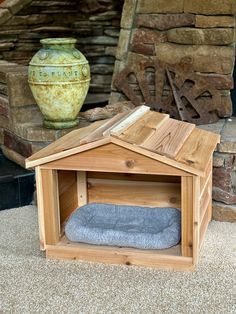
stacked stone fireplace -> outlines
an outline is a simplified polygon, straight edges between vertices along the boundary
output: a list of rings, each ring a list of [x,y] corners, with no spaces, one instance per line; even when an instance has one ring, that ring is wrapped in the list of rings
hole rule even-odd
[[[87,44],[91,40],[91,50],[84,51],[93,62],[92,79],[94,91],[110,93],[109,104],[115,104],[119,101],[130,99],[137,105],[143,103],[150,105],[153,109],[168,112],[176,118],[181,120],[166,69],[170,69],[177,93],[181,87],[176,79],[182,80],[182,75],[189,75],[183,88],[192,89],[192,79],[202,81],[198,91],[195,87],[194,102],[207,112],[202,118],[208,117],[210,122],[199,127],[221,134],[221,141],[214,155],[213,184],[213,212],[215,220],[236,221],[236,118],[232,116],[232,103],[229,91],[233,89],[233,71],[235,59],[235,17],[236,5],[234,0],[125,0],[121,20],[121,31],[117,22],[120,18],[122,5],[111,6],[115,3],[123,4],[123,1],[94,1],[82,0],[83,5],[89,12],[89,23],[83,15],[81,22],[81,12],[73,15],[72,12],[77,5],[76,1],[68,1],[73,8],[70,13],[77,21],[72,21],[78,29],[68,30],[71,23],[67,16],[68,25],[62,28],[66,35],[81,37],[79,32],[80,28],[85,32],[82,36],[82,42]],[[41,124],[41,115],[27,86],[26,66],[6,63],[4,59],[0,65],[1,95],[0,100],[0,141],[4,152],[11,159],[23,165],[25,157],[47,145],[69,131],[51,130],[44,129]],[[35,39],[39,40],[40,28],[47,31],[59,29],[58,22],[47,25],[56,14],[51,12],[50,1],[43,1],[49,4],[45,10],[41,8],[45,21],[41,21],[44,25],[26,26],[31,28],[29,33],[14,34],[18,27],[13,24],[22,20],[22,15],[35,15],[34,6],[40,5],[38,1],[4,0],[0,14],[12,16],[12,32],[13,42],[8,38],[7,44],[10,48],[5,53],[7,61],[11,60],[10,56],[18,56],[20,52],[17,36],[23,37],[28,48],[34,47]],[[3,29],[6,33],[11,24],[9,16]],[[117,34],[120,34],[116,54],[116,59],[112,56],[117,42]],[[18,11],[7,6],[6,3],[18,4]],[[199,125],[201,121],[193,112],[194,122]],[[110,92],[108,88],[108,79],[112,80]],[[187,69],[184,73],[180,72],[182,65]],[[88,123],[84,121],[78,127],[84,127]],[[58,30],[54,36],[61,37]],[[99,63],[106,59],[107,65]],[[166,101],[170,107],[165,108]],[[46,18],[47,13],[51,19]],[[96,30],[96,22],[99,26]],[[36,26],[36,34],[33,33]],[[206,91],[203,86],[207,85]]]
[[[155,109],[172,114],[176,118],[181,119],[181,112],[178,116],[178,98],[174,97],[175,92],[181,96],[181,89],[185,91],[185,95],[195,96],[189,99],[203,111],[202,117],[193,113],[195,120],[190,117],[189,121],[198,124],[207,123],[207,119],[210,124],[198,126],[221,134],[221,142],[218,146],[214,158],[213,182],[214,218],[232,221],[236,219],[236,119],[232,115],[232,104],[230,92],[234,85],[233,78],[233,72],[235,60],[235,19],[236,5],[234,0],[184,0],[173,1],[157,0],[126,0],[124,5],[121,23],[121,29],[117,52],[111,92],[110,103],[114,103],[128,98],[136,104],[146,103]],[[167,68],[174,72],[175,89],[173,90],[166,74]],[[184,82],[184,75],[189,85],[182,86]],[[182,71],[185,66],[188,62],[188,71]],[[192,82],[196,86],[191,86]]]

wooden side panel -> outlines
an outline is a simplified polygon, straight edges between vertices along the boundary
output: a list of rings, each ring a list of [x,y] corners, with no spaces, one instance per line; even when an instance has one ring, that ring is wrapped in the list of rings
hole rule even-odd
[[[175,160],[201,171],[206,175],[205,172],[213,152],[216,146],[219,141],[219,135],[196,128],[195,128],[183,145],[181,149],[175,158]]]
[[[182,255],[185,256],[192,257],[193,255],[193,204],[194,200],[193,195],[193,177],[182,177],[181,188],[181,202],[182,224]]]
[[[57,171],[48,169],[40,169],[41,179],[42,190],[42,194],[39,195],[41,199],[40,200],[43,204],[44,225],[45,239],[45,244],[55,244],[59,242],[60,230],[60,225],[59,204],[58,181]]]
[[[185,141],[189,136],[195,127],[196,125],[172,119],[167,119],[160,127],[156,129],[156,131],[141,144],[141,147],[150,150],[159,154],[167,156],[173,159],[179,151]]]
[[[154,182],[136,181],[114,180],[104,179],[88,179],[88,187],[89,202],[101,202],[113,204],[135,205],[153,207],[173,207],[180,208],[181,206],[180,184],[176,183],[166,183]]]
[[[77,187],[77,183],[76,172],[74,171],[65,171],[61,170],[59,171],[58,172],[58,179],[59,195],[60,217],[60,224],[62,225],[67,219],[70,215],[78,206]]]
[[[74,155],[51,162],[41,166],[45,169],[55,169],[91,171],[111,172],[130,173],[151,174],[176,175],[187,175],[187,173],[181,170],[177,169],[173,167],[152,159],[140,154],[111,143]]]

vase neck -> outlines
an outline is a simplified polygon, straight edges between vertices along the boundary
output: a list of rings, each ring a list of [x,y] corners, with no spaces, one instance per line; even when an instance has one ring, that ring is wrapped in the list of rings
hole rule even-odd
[[[77,40],[73,38],[46,38],[48,39],[44,39],[40,40],[41,43],[45,49],[63,50],[71,49],[75,48],[75,44]]]
[[[47,49],[60,50],[67,50],[75,48],[75,44],[66,44],[60,43],[62,44],[43,44],[43,48]]]

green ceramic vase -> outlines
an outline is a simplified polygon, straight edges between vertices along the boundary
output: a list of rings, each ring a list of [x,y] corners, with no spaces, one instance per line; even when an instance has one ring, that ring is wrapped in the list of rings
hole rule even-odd
[[[44,126],[48,128],[61,129],[75,127],[78,123],[77,116],[82,106],[88,91],[90,79],[90,71],[88,62],[81,52],[75,48],[76,39],[72,38],[49,38],[40,40],[43,46],[33,57],[29,63],[28,76],[28,81],[33,95],[44,117]]]

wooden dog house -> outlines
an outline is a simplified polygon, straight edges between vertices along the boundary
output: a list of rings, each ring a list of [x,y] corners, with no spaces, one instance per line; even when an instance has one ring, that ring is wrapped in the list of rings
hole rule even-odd
[[[194,127],[195,125],[172,119],[167,115],[151,111],[147,106],[141,106],[129,113],[121,113],[111,119],[97,122],[86,128],[75,130],[28,158],[26,162],[27,167],[35,167],[36,175],[38,203],[41,248],[46,251],[46,256],[50,258],[78,259],[110,263],[118,263],[130,265],[141,265],[183,270],[193,270],[197,262],[200,248],[209,222],[212,215],[211,209],[212,177],[212,154],[219,140],[219,135]],[[72,243],[65,237],[63,227],[66,220],[76,208],[91,202],[140,205],[152,207],[178,207],[181,211],[181,244],[166,250],[143,250],[131,248],[100,246],[78,243]]]

